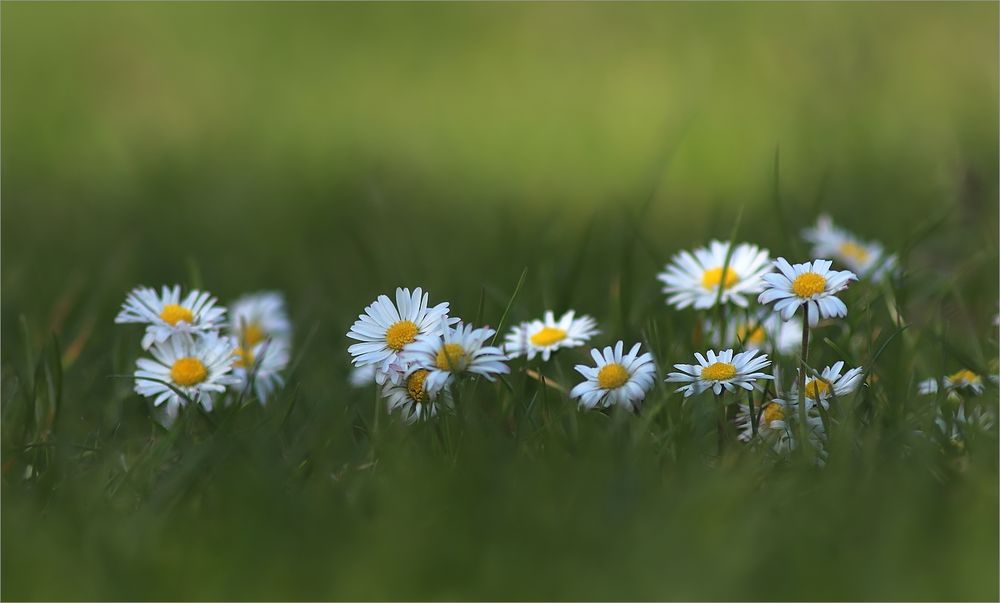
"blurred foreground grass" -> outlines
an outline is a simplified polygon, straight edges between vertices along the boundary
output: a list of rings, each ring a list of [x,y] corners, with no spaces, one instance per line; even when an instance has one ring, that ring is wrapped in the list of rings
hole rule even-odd
[[[996,358],[997,259],[997,4],[688,5],[2,4],[2,394],[3,398],[2,599],[997,599],[997,430],[945,454],[912,430],[927,427],[935,409],[913,389],[915,381],[970,365],[987,371]],[[661,368],[688,357],[695,314],[667,310],[653,275],[674,251],[728,235],[742,210],[739,237],[799,259],[807,252],[796,235],[821,210],[903,255],[906,277],[895,292],[907,329],[897,334],[879,290],[852,290],[849,327],[821,333],[863,365],[883,343],[873,382],[848,421],[859,440],[832,446],[828,468],[770,467],[735,447],[716,461],[710,423],[666,387],[655,390],[642,416],[577,412],[566,398],[516,374],[516,396],[491,385],[466,394],[464,416],[443,421],[444,433],[373,416],[374,393],[347,388],[346,329],[367,302],[397,286],[424,286],[464,317],[496,325],[524,268],[528,277],[511,310],[514,321],[568,306],[598,317],[604,344],[619,338],[651,342]],[[171,433],[155,427],[125,378],[134,361],[138,331],[110,324],[128,287],[174,281],[207,288],[226,301],[245,291],[274,287],[287,292],[300,358],[286,391],[272,405],[205,418],[193,412]],[[567,386],[580,350],[565,354],[548,370]],[[818,359],[837,360],[833,346],[820,347]]]

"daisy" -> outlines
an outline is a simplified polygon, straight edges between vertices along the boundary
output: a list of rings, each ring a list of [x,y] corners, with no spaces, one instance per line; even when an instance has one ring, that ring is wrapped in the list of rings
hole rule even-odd
[[[762,277],[768,286],[758,297],[758,301],[763,304],[775,302],[774,311],[780,314],[783,320],[790,320],[799,307],[805,305],[810,327],[815,326],[821,318],[831,318],[847,316],[847,307],[835,294],[847,287],[850,281],[858,279],[853,272],[830,270],[831,262],[827,260],[817,260],[800,264],[791,265],[783,258],[779,258],[773,262],[779,272],[767,274]]]
[[[820,404],[825,408],[829,408],[829,401],[831,397],[839,398],[855,392],[863,380],[863,369],[859,367],[848,370],[842,373],[844,366],[844,361],[839,361],[831,366],[824,368],[818,376],[808,378],[805,383],[804,391],[806,399]],[[797,382],[792,384],[791,397],[796,400],[798,396],[798,389]]]
[[[966,403],[962,402],[954,410],[947,408],[943,410],[939,408],[935,420],[936,427],[954,443],[960,442],[964,439],[965,433],[970,430],[977,431],[986,431],[992,428],[996,421],[996,417],[991,409],[981,406],[976,406],[967,412]],[[946,418],[945,413],[952,414]]]
[[[981,376],[967,369],[962,369],[951,375],[943,377],[942,379],[928,379],[918,384],[918,393],[925,395],[937,393],[942,385],[945,392],[949,393],[957,391],[965,391],[977,395],[983,394],[984,388],[984,383]]]
[[[804,229],[802,233],[804,239],[813,244],[812,253],[814,257],[831,257],[863,277],[870,277],[877,280],[894,270],[897,262],[896,255],[886,255],[884,248],[879,243],[863,241],[844,229],[836,226],[828,215],[821,215],[817,220],[815,227]]]
[[[441,403],[449,404],[449,395],[447,390],[439,394],[428,390],[426,380],[430,373],[427,369],[412,367],[403,376],[399,383],[388,382],[383,385],[382,395],[386,400],[388,411],[400,410],[404,422],[412,423],[420,419],[425,419],[435,416]]]
[[[579,399],[580,405],[588,409],[609,407],[618,404],[631,411],[637,411],[642,401],[654,383],[656,368],[651,353],[639,354],[641,344],[636,343],[627,353],[623,353],[624,345],[622,341],[618,341],[613,348],[609,346],[600,351],[592,348],[591,355],[597,366],[576,365],[574,369],[586,379],[571,390],[570,397]]]
[[[165,417],[168,423],[172,423],[179,411],[189,400],[200,404],[208,411],[212,410],[214,396],[225,392],[227,386],[235,383],[236,379],[231,373],[233,366],[233,353],[237,343],[232,339],[212,332],[197,338],[185,333],[178,333],[161,342],[154,344],[150,351],[154,359],[142,358],[137,360],[135,374],[135,391],[142,396],[154,398],[153,405],[158,408],[166,402]]]
[[[772,312],[753,312],[750,317],[732,316],[726,320],[725,333],[720,333],[712,321],[706,320],[703,324],[705,332],[709,334],[708,341],[714,346],[739,345],[748,350],[754,349],[776,353],[787,354],[797,349],[801,336],[801,321],[796,318],[785,322]]]
[[[144,323],[148,325],[141,343],[143,349],[148,349],[154,344],[163,342],[176,333],[203,334],[221,329],[226,309],[216,305],[217,300],[208,293],[192,289],[182,300],[180,286],[176,285],[171,288],[163,286],[159,295],[150,287],[138,287],[130,291],[114,323]]]
[[[775,398],[764,405],[762,411],[758,408],[756,412],[759,413],[757,431],[759,437],[770,443],[775,452],[783,454],[795,449],[796,445],[796,430],[789,420],[797,420],[797,403]],[[823,438],[825,434],[822,418],[811,412],[807,414],[807,425],[811,447],[821,451]],[[753,435],[752,418],[747,404],[741,403],[736,419],[740,440],[746,442],[752,441]]]
[[[291,325],[286,313],[283,295],[279,292],[260,292],[241,297],[231,305],[229,327],[230,331],[243,345],[253,347],[267,339],[278,340],[289,344],[291,337]]]
[[[509,373],[509,369],[505,363],[507,357],[500,348],[485,345],[486,341],[495,334],[495,330],[488,328],[475,329],[470,325],[463,325],[460,321],[454,328],[445,326],[438,337],[415,341],[405,347],[402,356],[404,361],[427,371],[425,386],[427,390],[436,393],[449,384],[455,375],[466,373],[481,375],[490,381],[494,381],[494,375]]]
[[[449,304],[445,302],[428,308],[428,295],[418,287],[411,293],[409,289],[397,288],[395,306],[387,296],[381,295],[372,303],[352,326],[346,337],[360,341],[347,349],[353,357],[353,364],[358,367],[372,364],[376,366],[375,382],[382,384],[391,379],[389,372],[393,367],[399,368],[399,355],[405,346],[422,337],[436,336],[442,325],[451,325],[458,319],[448,319]]]
[[[544,361],[548,361],[552,353],[559,349],[581,346],[593,336],[600,333],[595,320],[589,316],[575,317],[575,312],[571,310],[563,314],[557,322],[552,311],[546,311],[543,320],[535,320],[514,326],[505,338],[504,350],[511,359],[525,354],[530,362],[539,353]]]
[[[675,255],[664,271],[656,277],[664,283],[663,292],[668,295],[667,303],[681,309],[691,306],[699,310],[714,306],[717,300],[723,304],[732,303],[743,308],[748,306],[746,295],[760,292],[764,285],[760,277],[771,270],[769,252],[754,245],[744,243],[736,246],[733,250],[727,266],[726,261],[731,246],[728,242],[712,241],[708,247],[697,249],[693,252],[683,251]],[[719,294],[720,286],[722,290],[721,299]]]
[[[724,390],[731,392],[737,387],[747,390],[754,389],[756,380],[774,378],[759,370],[771,365],[765,354],[757,355],[759,351],[751,350],[735,354],[731,348],[717,353],[710,350],[706,352],[707,358],[699,353],[694,353],[698,365],[678,364],[673,365],[679,372],[669,373],[666,381],[688,383],[675,391],[683,391],[686,398],[711,389],[717,396]]]
[[[254,393],[262,405],[266,404],[270,395],[275,389],[284,385],[284,378],[282,373],[289,363],[290,353],[288,345],[285,341],[277,339],[268,339],[251,346],[242,343],[236,349],[233,373],[237,380],[238,388],[245,389],[252,384]]]

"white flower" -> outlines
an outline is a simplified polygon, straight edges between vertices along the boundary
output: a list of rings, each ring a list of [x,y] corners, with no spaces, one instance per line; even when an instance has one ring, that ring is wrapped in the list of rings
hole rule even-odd
[[[283,295],[279,292],[261,292],[241,297],[230,306],[229,330],[243,345],[252,347],[267,339],[276,340],[286,344],[290,344],[291,334],[291,324],[287,316]]]
[[[176,285],[171,288],[163,286],[159,295],[150,287],[137,287],[129,293],[119,313],[115,319],[115,323],[144,323],[148,325],[141,343],[143,349],[149,349],[153,344],[165,341],[174,333],[202,334],[219,330],[222,326],[226,308],[216,306],[217,300],[208,293],[192,289],[182,300],[180,286]]]
[[[288,365],[290,358],[290,350],[285,340],[277,339],[269,339],[260,342],[253,346],[241,345],[237,348],[233,372],[237,380],[238,388],[242,390],[252,384],[253,390],[261,404],[266,404],[270,395],[275,389],[284,385],[284,378],[281,373]]]
[[[623,353],[624,345],[622,341],[618,341],[613,348],[609,346],[600,351],[592,348],[591,355],[595,362],[595,366],[578,365],[574,368],[586,379],[571,390],[570,397],[579,399],[580,405],[586,408],[607,407],[618,404],[631,411],[638,410],[640,404],[654,384],[656,368],[651,353],[639,354],[641,344],[637,343],[627,353]]]
[[[846,288],[851,280],[857,280],[856,275],[849,271],[830,271],[831,262],[827,260],[817,260],[800,264],[791,265],[783,258],[779,258],[773,263],[779,272],[766,274],[762,277],[768,286],[758,297],[758,301],[763,304],[775,302],[773,310],[785,320],[791,319],[799,306],[806,306],[810,326],[815,326],[821,318],[830,318],[847,316],[847,306],[835,294]]]
[[[863,369],[859,367],[842,372],[844,367],[844,361],[839,361],[831,366],[823,368],[818,377],[808,377],[805,382],[805,397],[809,400],[819,402],[824,408],[828,408],[830,397],[840,398],[855,392],[862,382],[863,374]],[[792,385],[790,398],[798,400],[798,394],[797,381]]]
[[[401,357],[403,361],[411,365],[428,371],[424,385],[428,391],[436,393],[449,384],[455,375],[466,373],[481,375],[490,381],[494,381],[494,375],[511,372],[505,363],[507,358],[501,348],[485,345],[486,341],[495,334],[495,330],[488,328],[474,329],[472,325],[464,325],[460,322],[454,328],[446,326],[441,330],[440,336],[416,341],[406,346]]]
[[[754,389],[756,380],[774,378],[760,371],[771,364],[766,355],[757,356],[758,351],[751,350],[735,354],[731,348],[717,353],[710,350],[706,352],[707,358],[699,353],[694,353],[698,365],[678,364],[673,365],[679,372],[668,373],[667,382],[689,383],[677,389],[687,397],[701,393],[710,389],[717,395],[724,390],[731,392],[737,387],[747,390]]]
[[[800,319],[794,318],[789,321],[784,321],[773,312],[755,311],[748,317],[732,315],[727,319],[724,333],[720,333],[715,323],[706,319],[703,324],[709,344],[718,347],[742,345],[743,349],[753,349],[776,353],[787,354],[796,350],[800,344],[802,328]]]
[[[924,395],[937,393],[942,385],[945,392],[950,393],[956,391],[966,391],[976,395],[982,394],[984,390],[984,383],[981,376],[967,369],[962,369],[951,375],[943,377],[942,379],[928,379],[923,381],[918,384],[918,392]]]
[[[532,360],[537,354],[541,355],[543,361],[548,361],[553,351],[560,349],[580,346],[599,332],[596,327],[596,321],[588,315],[575,318],[575,312],[571,310],[563,314],[557,322],[552,311],[546,311],[543,320],[535,320],[514,326],[505,338],[504,350],[511,359],[526,354],[528,360]]]
[[[996,418],[991,408],[980,406],[976,406],[967,412],[965,402],[955,405],[954,411],[946,406],[943,412],[939,407],[935,421],[936,427],[953,442],[961,442],[968,430],[979,431],[986,431],[992,428],[996,422]],[[946,418],[945,413],[951,415]]]
[[[388,411],[400,410],[404,422],[410,423],[435,416],[441,403],[449,404],[450,399],[448,390],[439,393],[429,391],[426,386],[426,380],[429,374],[428,370],[412,366],[397,383],[388,382],[383,385],[382,396],[386,399]]]
[[[895,255],[887,255],[882,245],[875,242],[865,242],[844,229],[836,226],[828,215],[821,215],[817,220],[815,227],[804,229],[802,233],[804,239],[813,244],[812,253],[814,257],[831,257],[862,277],[878,280],[895,270],[897,259]]]
[[[785,454],[796,448],[797,431],[794,422],[798,420],[797,403],[775,398],[764,405],[763,410],[755,409],[759,414],[757,432],[759,437],[770,444],[776,453]],[[812,412],[807,412],[806,422],[811,446],[823,456],[822,446],[825,435],[825,430],[821,417]],[[748,405],[741,402],[736,419],[740,440],[747,442],[753,438],[753,427]],[[807,409],[811,410],[811,405],[807,404]]]
[[[721,304],[732,303],[741,307],[748,307],[746,295],[760,292],[764,285],[760,277],[771,270],[769,252],[754,245],[744,243],[736,246],[733,250],[727,267],[726,261],[730,246],[728,242],[712,241],[708,247],[696,249],[692,252],[683,251],[675,255],[664,271],[656,277],[664,283],[663,292],[668,295],[667,303],[681,309],[691,306],[699,310],[714,306],[718,298]],[[719,295],[720,286],[722,290],[721,299]]]
[[[212,410],[214,396],[225,392],[227,386],[237,382],[231,373],[236,342],[231,338],[212,333],[197,338],[185,333],[178,333],[161,342],[154,344],[150,351],[154,359],[143,358],[137,359],[135,375],[135,391],[142,396],[154,398],[153,405],[159,407],[165,403],[165,418],[168,425],[175,419],[180,408],[186,405],[188,399],[201,405],[208,411]],[[179,395],[171,386],[185,395]]]
[[[399,366],[398,358],[404,347],[422,337],[436,336],[441,327],[458,321],[447,317],[449,306],[447,302],[428,308],[428,295],[418,287],[411,293],[409,289],[396,288],[396,305],[386,296],[381,295],[372,303],[352,326],[346,337],[360,341],[347,349],[353,357],[353,364],[358,367],[370,364],[376,365],[376,382],[382,384],[391,379],[390,370],[404,368]]]

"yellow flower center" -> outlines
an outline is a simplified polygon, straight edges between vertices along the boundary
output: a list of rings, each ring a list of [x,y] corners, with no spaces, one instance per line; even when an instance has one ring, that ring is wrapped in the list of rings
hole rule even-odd
[[[468,355],[462,346],[457,343],[445,343],[437,353],[436,358],[436,367],[445,371],[459,372],[465,369],[469,360]]]
[[[615,363],[609,363],[602,367],[599,372],[597,378],[599,387],[606,389],[614,389],[620,387],[628,381],[629,377],[629,373],[621,364]]]
[[[863,246],[851,241],[847,241],[840,245],[839,250],[842,256],[853,260],[858,263],[866,263],[870,255],[868,251]]]
[[[242,339],[245,345],[251,347],[264,340],[265,336],[264,330],[262,328],[257,322],[250,322],[243,328]]]
[[[194,319],[192,311],[177,304],[165,304],[160,314],[160,318],[172,326],[174,326],[180,321],[193,323]]]
[[[406,387],[409,395],[412,400],[423,403],[428,398],[424,386],[425,380],[428,374],[428,370],[420,369],[411,374],[407,380]]]
[[[967,369],[963,369],[958,371],[949,377],[949,380],[953,383],[961,385],[967,385],[979,380],[980,378],[977,374]]]
[[[705,289],[710,290],[720,285],[723,281],[723,267],[708,269],[703,273],[702,281],[702,285]],[[730,288],[739,281],[739,277],[730,265],[725,271],[725,280],[723,288]]]
[[[773,421],[784,421],[785,417],[784,409],[780,403],[770,402],[763,408],[763,420],[764,424],[769,426]]]
[[[564,330],[554,327],[546,326],[530,337],[531,343],[536,346],[550,346],[566,338],[566,333]]]
[[[249,368],[253,366],[255,358],[251,347],[249,345],[236,348],[234,354],[236,358],[233,366],[245,368]]]
[[[829,385],[827,382],[820,379],[810,379],[806,384],[805,388],[806,396],[814,400],[819,400],[821,396],[827,394],[829,390]]]
[[[703,380],[721,381],[733,378],[736,374],[736,369],[733,364],[721,362],[716,362],[702,369],[700,375]]]
[[[750,325],[741,325],[737,327],[737,339],[747,345],[747,343],[759,346],[765,342],[765,333],[763,327],[758,325],[751,333],[750,329]]]
[[[395,323],[388,328],[385,336],[388,347],[397,352],[401,351],[405,345],[414,341],[418,332],[418,328],[416,324],[408,320],[402,320]]]
[[[813,272],[806,272],[796,277],[792,284],[792,290],[799,298],[807,298],[820,293],[826,289],[826,279],[822,276]]]
[[[176,384],[182,386],[193,386],[205,380],[207,376],[207,371],[205,366],[199,359],[192,357],[185,357],[177,360],[173,363],[170,373],[172,381]]]

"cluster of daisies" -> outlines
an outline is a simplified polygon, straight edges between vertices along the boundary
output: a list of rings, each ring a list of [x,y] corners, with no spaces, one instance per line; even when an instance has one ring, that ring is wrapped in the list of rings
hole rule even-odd
[[[803,237],[813,245],[813,257],[831,257],[793,264],[755,245],[713,241],[706,247],[677,253],[659,276],[668,304],[678,309],[717,310],[704,313],[699,326],[708,349],[694,354],[694,363],[677,363],[665,377],[686,398],[711,393],[726,418],[725,408],[732,407],[740,440],[767,442],[777,453],[791,451],[804,436],[821,463],[830,407],[838,398],[854,394],[864,382],[864,369],[838,361],[817,371],[806,367],[809,330],[845,318],[849,308],[837,295],[861,278],[879,282],[897,273],[897,261],[880,244],[861,240],[821,216],[814,227],[803,230]],[[549,310],[541,318],[512,326],[500,346],[494,346],[496,331],[487,327],[475,328],[449,316],[449,303],[428,306],[428,293],[397,288],[395,303],[384,295],[368,306],[346,335],[357,342],[349,347],[354,366],[353,385],[377,384],[390,412],[399,411],[407,422],[429,417],[453,403],[450,385],[473,374],[492,380],[511,371],[507,363],[520,357],[545,363],[561,349],[582,347],[600,333],[595,319],[569,311],[558,317]],[[636,413],[658,380],[656,361],[639,343],[619,342],[589,351],[593,363],[574,366],[582,379],[568,393],[586,410],[619,406]],[[769,355],[789,356],[798,350],[799,363],[787,385]],[[941,388],[981,390],[967,370],[940,381]],[[936,391],[939,381],[922,384],[921,391]],[[977,414],[969,420],[988,421],[992,418]]]
[[[137,287],[128,294],[114,322],[146,324],[140,347],[150,356],[137,359],[134,377],[136,393],[152,399],[156,419],[165,426],[173,424],[182,409],[190,404],[198,404],[206,411],[211,411],[221,401],[226,405],[256,397],[262,405],[284,381],[282,373],[290,360],[291,326],[286,313],[283,295],[275,292],[261,292],[240,297],[228,309],[218,304],[217,299],[204,291],[193,290],[182,296],[181,288],[176,285],[172,287],[163,286],[160,292],[148,287]]]

